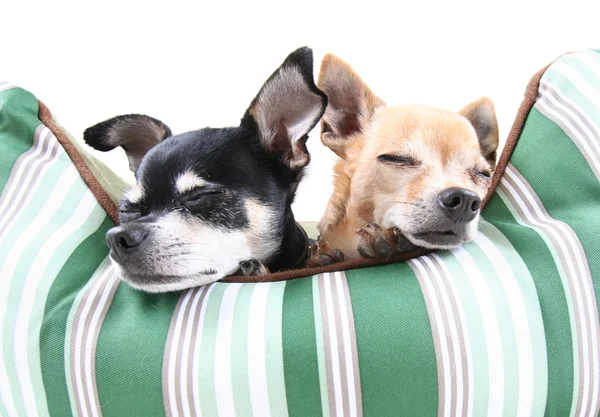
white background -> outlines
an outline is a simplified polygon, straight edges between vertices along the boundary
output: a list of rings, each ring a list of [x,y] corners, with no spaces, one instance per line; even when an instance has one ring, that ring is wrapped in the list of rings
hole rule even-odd
[[[398,1],[328,2],[306,1],[284,2],[171,2],[85,2],[1,0],[0,13],[0,79],[13,82],[33,92],[50,107],[58,121],[78,139],[86,127],[122,113],[145,113],[165,121],[176,133],[208,126],[236,125],[256,92],[289,52],[306,44],[315,51],[315,75],[322,55],[332,51],[350,63],[379,96],[389,104],[424,103],[455,110],[484,94],[495,100],[502,141],[506,137],[528,81],[536,71],[564,52],[590,47],[600,48],[600,20],[597,1],[526,1],[514,2]],[[317,129],[311,135],[307,146],[312,155],[309,174],[301,184],[294,209],[298,220],[319,220],[331,191],[333,154],[321,145]],[[121,173],[128,175],[126,160],[119,149],[101,157]]]

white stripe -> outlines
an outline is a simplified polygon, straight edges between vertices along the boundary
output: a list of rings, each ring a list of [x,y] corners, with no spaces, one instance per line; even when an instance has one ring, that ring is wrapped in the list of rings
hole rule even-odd
[[[230,283],[227,287],[224,292],[220,308],[217,326],[217,333],[215,339],[215,349],[214,368],[215,376],[214,380],[215,386],[215,392],[218,414],[223,417],[235,416],[235,412],[232,381],[231,354],[232,347],[231,345],[233,326],[234,309],[237,296],[242,284]]]
[[[63,172],[57,183],[61,184],[65,184],[61,187],[57,187],[56,191],[50,195],[48,200],[45,204],[37,218],[23,231],[7,256],[4,263],[0,268],[0,277],[13,277],[16,268],[21,255],[30,243],[35,237],[50,221],[63,202],[71,187],[78,177],[74,167],[71,166]],[[8,376],[6,371],[4,354],[0,351],[0,389],[5,407],[10,416],[16,415],[16,410],[12,396],[12,392]],[[11,281],[10,279],[0,279],[0,323],[4,323],[4,319],[8,302],[7,298]],[[3,332],[0,331],[0,346],[4,345]]]
[[[575,68],[559,60],[552,63],[551,69],[563,75],[579,90],[586,95],[588,99],[594,103],[596,107],[600,107],[600,93],[598,93],[597,87],[590,85]]]
[[[34,173],[39,165],[49,160],[52,152],[58,145],[58,142],[49,135],[49,130],[45,127],[40,134],[38,143],[35,151],[24,158],[19,165],[11,183],[10,188],[4,190],[2,194],[5,198],[0,206],[0,229],[4,227],[15,210],[17,210],[18,202],[26,195],[27,200],[23,207],[27,207],[45,172],[58,158],[60,152],[57,152],[53,159],[45,167],[39,174],[34,185],[30,185]],[[39,158],[47,138],[49,142],[43,155]],[[20,184],[22,175],[25,175],[25,180]],[[5,232],[6,233],[10,227],[6,227]],[[4,236],[0,233],[0,239]]]
[[[32,316],[43,313],[36,311],[35,300],[38,286],[45,273],[48,264],[51,260],[56,250],[68,239],[82,227],[98,203],[90,190],[86,191],[71,217],[57,230],[47,240],[32,263],[32,266],[26,278],[24,285],[15,327],[15,360],[18,365],[17,372],[21,386],[24,404],[28,415],[34,416],[38,415],[36,402],[45,405],[45,398],[40,398],[41,392],[36,396],[31,378],[30,365],[27,355],[29,348],[29,336],[31,332],[30,324]],[[16,261],[21,257],[22,252],[13,252]],[[38,309],[43,309],[43,306],[38,306]],[[91,229],[86,235],[92,232]]]
[[[495,269],[500,282],[507,297],[515,333],[518,356],[519,388],[518,398],[517,417],[531,417],[533,404],[534,386],[533,349],[528,317],[522,292],[512,269],[502,254],[484,233],[478,232],[475,241],[486,255]]]
[[[579,127],[584,131],[585,137],[582,137],[570,122],[559,113],[553,112],[554,115],[566,125],[567,125],[576,137],[572,138],[580,142],[585,146],[586,152],[591,154],[597,163],[597,156],[600,152],[600,144],[597,142],[600,137],[600,128],[588,113],[574,101],[565,95],[562,91],[559,86],[543,81],[541,82],[542,88],[542,92],[546,93],[541,96],[540,100],[550,101],[564,113],[570,116]],[[562,102],[559,102],[557,99],[543,90],[548,90],[552,92],[560,98]],[[590,131],[587,125],[591,126],[594,131]],[[589,147],[593,145],[594,151]],[[572,110],[573,107],[579,114]],[[588,122],[586,126],[584,120]],[[568,103],[570,107],[565,104]]]
[[[458,330],[451,303],[446,289],[443,285],[443,280],[437,268],[429,256],[425,256],[421,258],[428,264],[434,275],[432,283],[437,281],[442,299],[442,304],[445,311],[445,315],[448,317],[452,346],[453,344],[456,378],[456,386],[457,394],[456,415],[461,417],[463,413],[463,402],[464,394],[463,377],[462,360],[460,348],[460,343],[458,334]]]
[[[180,370],[180,381],[183,409],[183,413],[185,417],[191,417],[190,403],[188,397],[189,393],[188,392],[187,379],[190,372],[188,365],[193,362],[193,352],[190,358],[190,347],[194,325],[194,319],[198,307],[198,303],[204,288],[198,288],[191,304],[188,321],[184,336],[184,342],[182,354],[180,360],[183,365]],[[201,336],[198,332],[197,334],[197,339]]]
[[[587,136],[586,140],[594,146],[596,153],[592,152],[589,147],[584,145],[585,151],[582,151],[583,155],[594,166],[596,178],[600,181],[600,162],[597,157],[600,152],[600,128],[596,122],[591,116],[575,105],[573,101],[567,98],[556,87],[555,91],[566,101],[577,108],[592,127],[595,132],[591,133],[579,118],[575,121],[584,130]],[[596,107],[600,112],[600,97],[595,86],[589,84],[579,72],[577,68],[561,63],[559,72],[572,82]],[[595,326],[590,322],[591,337],[593,346],[592,351],[592,369],[591,373],[592,383],[592,401],[590,413],[594,413],[598,403],[600,394],[600,368],[598,348],[598,337]],[[600,77],[600,65],[597,52],[590,50],[569,55],[578,60],[598,77]],[[596,304],[594,294],[591,288],[591,275],[589,281],[584,279],[586,306],[587,313],[596,308]],[[569,137],[575,142],[580,142],[582,138],[573,130]],[[567,238],[571,238],[575,234],[572,230],[571,233],[566,232]],[[561,108],[561,110],[567,112],[567,109]],[[591,314],[590,318],[595,317]]]
[[[460,247],[451,251],[464,269],[475,294],[480,311],[482,320],[488,357],[489,388],[487,417],[503,416],[504,398],[504,357],[497,314],[492,296],[489,288],[476,263],[468,252],[464,248]]]
[[[216,284],[210,284],[207,290],[201,306],[200,307],[200,312],[197,331],[197,337],[196,344],[194,349],[192,367],[192,381],[193,393],[192,393],[196,415],[195,417],[202,417],[200,400],[199,375],[199,368],[200,348],[203,338],[203,329],[205,316],[208,303],[211,294]]]
[[[171,346],[168,369],[168,393],[172,416],[179,416],[177,405],[177,398],[175,390],[175,372],[177,357],[177,352],[180,341],[180,336],[183,319],[186,313],[186,308],[192,293],[192,290],[188,290],[183,298],[176,320]]]
[[[110,278],[110,263],[94,281],[89,291],[89,295],[84,306],[80,314],[78,324],[75,330],[75,337],[74,346],[70,349],[74,354],[74,379],[75,391],[82,410],[82,417],[88,416],[91,405],[88,405],[83,383],[84,375],[82,371],[82,363],[81,356],[84,351],[83,341],[85,330],[85,323],[93,302],[97,294],[105,281]]]
[[[95,399],[95,391],[94,389],[96,382],[93,377],[92,367],[95,367],[95,363],[92,358],[92,352],[94,347],[94,336],[99,324],[100,316],[107,302],[109,296],[115,285],[118,285],[118,277],[112,268],[112,265],[109,264],[108,268],[109,274],[108,282],[102,294],[93,314],[89,327],[87,330],[87,336],[84,359],[85,367],[84,371],[88,390],[87,394],[92,416],[96,417],[100,417],[98,406]]]
[[[267,298],[271,283],[260,283],[255,285],[250,300],[248,318],[248,373],[250,396],[253,414],[254,416],[267,417],[271,415],[268,393],[268,386],[266,372],[266,351],[265,342],[266,310]]]
[[[11,83],[8,83],[0,85],[0,91],[4,91],[12,88],[16,88],[17,86]]]
[[[456,301],[456,305],[458,312],[459,320],[464,331],[463,336],[464,338],[467,367],[468,393],[469,393],[467,405],[467,416],[469,417],[473,416],[474,392],[474,376],[472,356],[470,336],[465,314],[459,291],[456,287],[454,278],[448,269],[445,263],[439,255],[434,252],[431,256],[436,259],[442,270],[442,273],[447,277],[447,281]]]
[[[561,124],[565,126],[566,132],[573,142],[580,145],[584,149],[583,154],[588,157],[596,173],[600,172],[600,162],[597,157],[600,150],[593,151],[590,147],[590,143],[597,147],[599,146],[594,142],[598,136],[594,137],[593,133],[587,128],[578,116],[565,106],[560,104],[557,100],[545,93],[536,103],[536,107],[547,117],[559,125]],[[583,137],[568,119],[563,114],[569,114],[575,121],[579,127],[583,130],[587,137]],[[562,114],[550,106],[549,102],[552,103],[561,110]]]
[[[600,63],[598,59],[599,54],[593,51],[587,50],[569,55],[574,58],[575,58],[587,66],[596,76],[600,78]]]
[[[590,276],[586,260],[582,259],[580,252],[575,248],[581,248],[581,242],[575,240],[569,230],[562,222],[558,221],[543,213],[542,209],[517,175],[513,172],[514,168],[510,164],[506,170],[507,174],[513,179],[520,191],[515,190],[510,183],[503,181],[502,183],[511,193],[518,203],[530,224],[538,227],[550,233],[555,239],[560,247],[560,251],[564,254],[564,263],[572,279],[576,293],[577,303],[580,308],[580,313],[578,316],[582,322],[582,328],[586,330],[584,342],[585,348],[588,348],[587,337],[587,331],[592,325],[583,320],[583,311],[592,312],[590,307],[591,301],[589,297],[591,289],[588,280],[581,278]],[[521,198],[526,199],[533,208],[535,213],[531,213]],[[593,350],[597,351],[596,337],[592,336]],[[568,247],[572,247],[576,264],[569,254]],[[582,290],[581,283],[586,287]]]
[[[506,171],[520,189],[520,193],[515,190],[508,181],[502,180],[502,184],[513,196],[518,203],[528,222],[549,233],[554,237],[560,247],[560,251],[565,255],[563,263],[567,270],[574,288],[576,304],[579,311],[575,314],[579,320],[582,336],[584,367],[584,391],[582,403],[584,408],[588,402],[589,388],[588,384],[592,384],[594,394],[598,391],[600,372],[593,372],[589,375],[590,359],[594,371],[599,369],[598,360],[598,336],[595,325],[589,320],[584,320],[586,311],[590,319],[594,317],[594,305],[591,286],[591,278],[587,263],[581,256],[580,251],[574,248],[581,248],[581,243],[573,237],[574,232],[568,229],[564,223],[558,221],[543,213],[541,208],[520,179],[513,171],[513,167],[508,165]],[[538,218],[536,219],[523,202],[521,196],[528,200]],[[569,246],[573,249],[576,265],[568,252]],[[590,352],[588,339],[591,339],[592,348]],[[592,402],[597,402],[592,397]]]
[[[578,56],[576,57],[586,63],[592,70],[596,76],[600,78],[600,55],[597,51],[587,50],[580,53],[574,55]],[[591,412],[594,412],[600,400],[600,386],[596,385],[593,392],[599,395],[593,395],[592,402]],[[600,126],[596,123],[590,120],[590,122],[595,129],[597,133],[596,139],[596,143],[600,144]],[[600,374],[600,363],[596,362],[599,360],[598,356],[598,352],[596,350],[596,360],[594,369],[593,374]],[[597,383],[600,384],[600,379]]]
[[[440,346],[442,358],[442,362],[444,377],[444,395],[445,399],[444,408],[444,416],[449,417],[451,412],[451,377],[449,351],[448,342],[446,338],[445,326],[444,325],[440,308],[440,303],[438,300],[434,290],[428,273],[424,266],[418,258],[415,258],[407,262],[412,266],[413,264],[419,270],[430,297],[435,320],[438,330],[438,335],[440,339]]]
[[[336,405],[336,415],[339,417],[343,417],[343,404],[341,384],[340,361],[338,350],[338,344],[335,319],[332,296],[331,283],[331,275],[328,273],[323,274],[326,307],[328,318],[328,323],[330,339],[330,349],[332,361],[332,371],[334,387],[334,394]]]
[[[341,272],[334,272],[335,285],[337,288],[337,293],[339,301],[344,351],[348,389],[349,406],[350,408],[349,412],[351,417],[356,417],[358,412],[357,407],[357,397],[355,383],[354,364],[351,347],[352,345],[352,341],[350,335],[350,325],[348,317],[348,308],[346,302],[345,293],[343,289],[343,280],[347,279],[342,277]]]

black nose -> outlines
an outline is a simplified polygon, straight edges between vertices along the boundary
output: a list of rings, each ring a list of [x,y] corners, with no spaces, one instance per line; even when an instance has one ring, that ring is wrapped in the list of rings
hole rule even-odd
[[[476,217],[481,205],[481,201],[478,195],[472,191],[463,188],[453,187],[444,190],[438,194],[438,200],[442,210],[453,223],[465,223],[471,221]]]
[[[114,227],[107,232],[106,239],[111,250],[111,254],[114,259],[118,261],[122,261],[134,250],[141,245],[143,241],[147,238],[148,232],[143,225],[134,225],[129,225]]]

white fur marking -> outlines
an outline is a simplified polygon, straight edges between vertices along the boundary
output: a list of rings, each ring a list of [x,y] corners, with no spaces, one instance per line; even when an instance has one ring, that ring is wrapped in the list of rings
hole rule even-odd
[[[134,204],[138,203],[143,199],[145,191],[142,185],[138,183],[125,193],[125,198]]]
[[[273,213],[273,209],[255,200],[248,200],[246,203],[246,208],[250,222],[249,223],[248,242],[252,252],[252,258],[259,260],[263,262],[275,253],[279,248],[281,241],[277,239],[274,235],[281,234],[281,225],[274,224],[272,220],[278,217]]]
[[[176,188],[179,193],[182,194],[193,189],[208,184],[205,180],[201,178],[194,173],[190,171],[186,171],[186,172],[182,174],[177,178],[176,183]]]

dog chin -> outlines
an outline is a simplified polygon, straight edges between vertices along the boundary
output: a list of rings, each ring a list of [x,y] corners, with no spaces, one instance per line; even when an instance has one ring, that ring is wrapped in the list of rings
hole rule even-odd
[[[421,239],[415,237],[411,235],[404,235],[408,240],[416,246],[431,249],[451,249],[459,246],[468,241],[469,240],[458,240],[455,242],[434,242]]]
[[[127,273],[123,267],[111,259],[113,265],[118,275],[122,281],[126,282],[134,289],[150,293],[160,293],[178,291],[210,284],[223,278],[234,271],[227,273],[220,273],[214,270],[188,275],[179,276],[175,275],[164,276],[147,274],[149,275],[134,275]]]
[[[440,234],[433,232],[430,233],[424,232],[412,234],[405,233],[405,237],[416,246],[431,249],[451,249],[462,245],[472,240],[471,233],[464,233],[460,234],[456,233],[453,235]]]
[[[127,277],[122,277],[123,280],[129,284],[132,288],[149,293],[161,293],[179,291],[209,284],[223,278],[223,277],[217,277],[206,275],[204,276],[198,275],[193,278],[182,277],[173,279],[178,279],[177,281],[168,283],[142,283],[132,280]]]

